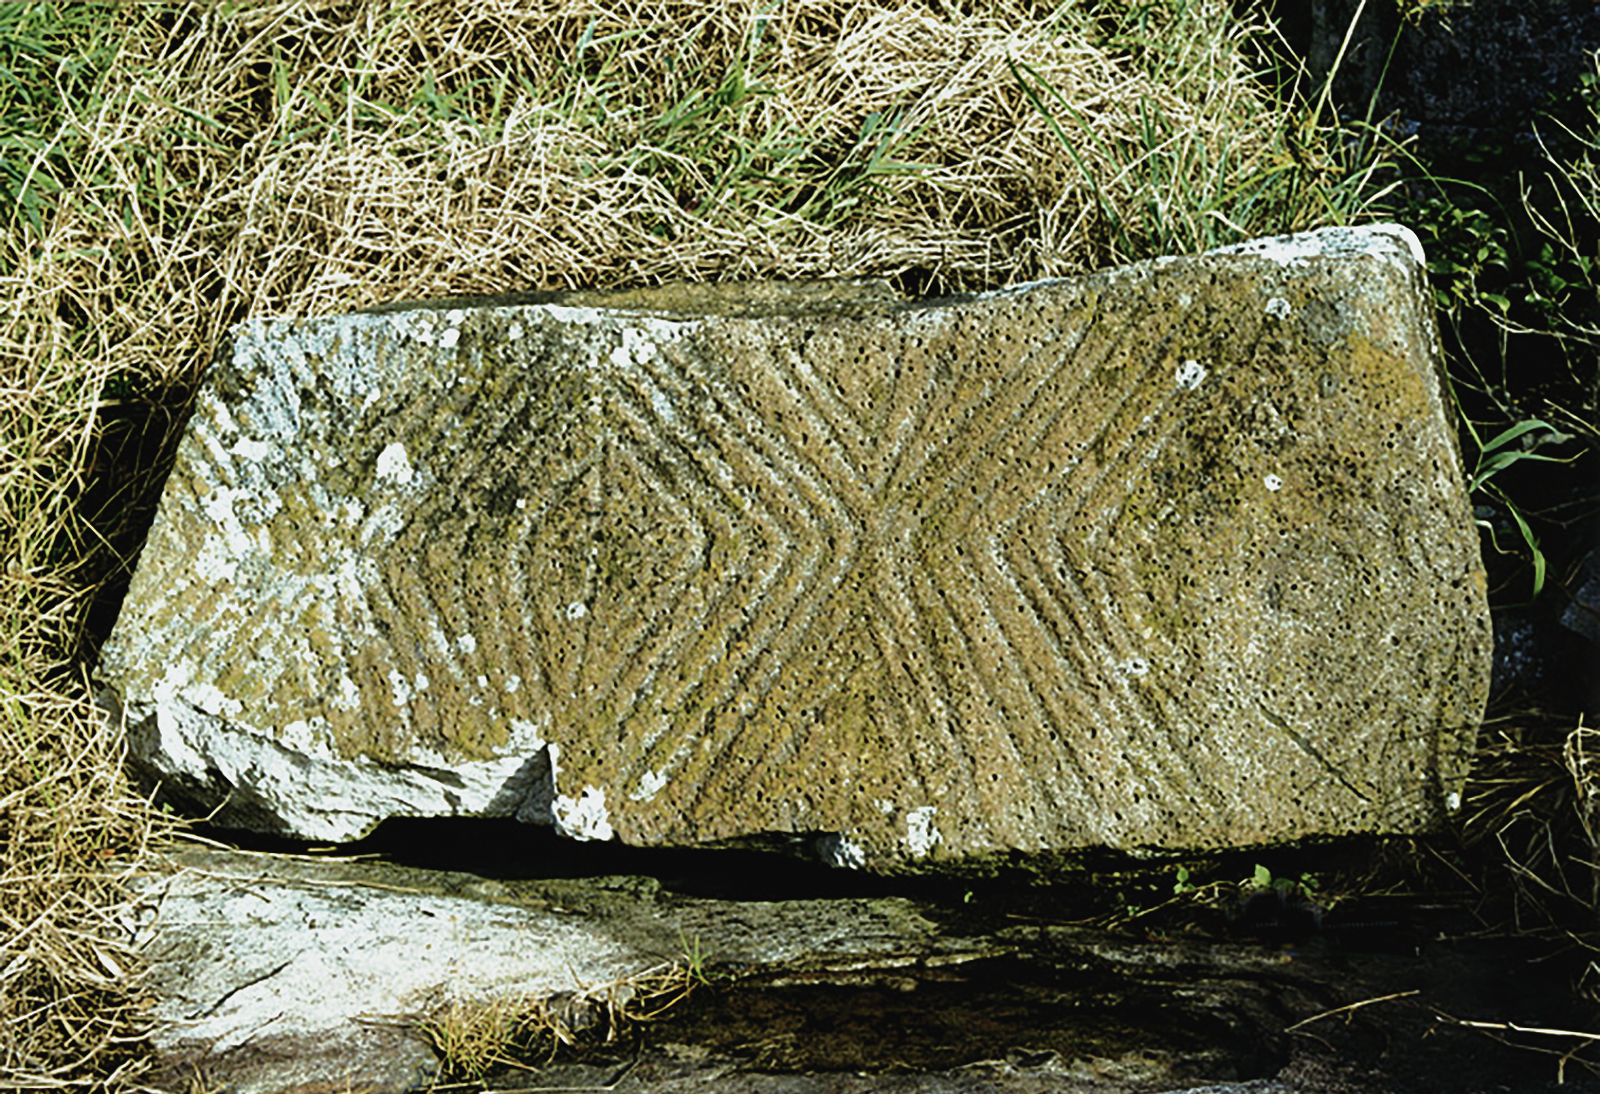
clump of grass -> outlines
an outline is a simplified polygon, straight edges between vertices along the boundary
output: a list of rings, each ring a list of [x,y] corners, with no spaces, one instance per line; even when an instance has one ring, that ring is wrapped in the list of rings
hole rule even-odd
[[[1593,166],[1600,139],[1600,60],[1566,103],[1551,104],[1560,115],[1542,118],[1537,129],[1544,155],[1530,162],[1525,150],[1489,145],[1465,156],[1479,177],[1470,182],[1434,174],[1428,165],[1412,160],[1401,209],[1422,235],[1446,342],[1447,364],[1463,425],[1462,435],[1493,570],[1508,574],[1501,585],[1526,606],[1540,601],[1553,578],[1558,597],[1566,595],[1579,561],[1570,550],[1547,558],[1546,539],[1577,545],[1583,537],[1572,533],[1600,510],[1600,493],[1594,489],[1593,458],[1600,447],[1600,314],[1595,295],[1600,279],[1600,181]],[[1534,463],[1566,465],[1530,474]]]
[[[558,1045],[572,1043],[572,1035],[565,1021],[554,1012],[548,1000],[511,993],[480,999],[448,998],[418,1023],[418,1029],[446,1063],[447,1077],[479,1081],[497,1068],[512,1067],[536,1053],[550,1055]]]
[[[117,561],[81,505],[85,478],[92,473],[96,420],[106,403],[107,364],[85,357],[59,327],[39,323],[18,277],[0,279],[14,310],[0,318],[0,676],[0,1089],[48,1091],[115,1075],[136,1062],[129,1036],[137,1029],[136,993],[140,964],[115,916],[123,900],[116,876],[141,858],[159,820],[121,780],[121,732],[96,711],[82,665],[74,660],[94,590]]]
[[[1482,732],[1461,815],[1459,854],[1450,857],[1452,867],[1478,894],[1477,912],[1486,933],[1541,938],[1560,945],[1555,955],[1567,962],[1575,991],[1590,1002],[1600,1002],[1600,809],[1600,734],[1584,715],[1559,715],[1537,710],[1521,710],[1492,716]]]
[[[128,1084],[139,1074],[139,963],[117,918],[124,900],[117,876],[137,864],[162,822],[120,779],[121,733],[96,712],[80,653],[95,592],[121,564],[89,480],[126,481],[126,472],[105,476],[99,423],[108,410],[116,368],[102,331],[72,321],[79,301],[97,290],[73,278],[75,259],[63,250],[41,251],[72,203],[90,186],[79,126],[117,49],[104,21],[112,9],[90,4],[59,10],[49,5],[9,5],[0,10],[0,384],[0,1089],[39,1091]]]
[[[1291,85],[1270,93],[1257,66],[1274,46],[1268,25],[1226,16],[1227,6],[1203,1],[1130,5],[1104,45],[1131,70],[1111,109],[1100,110],[1073,98],[1023,59],[1007,61],[1014,79],[1061,144],[1082,188],[1070,204],[1088,218],[1073,225],[1069,234],[1093,241],[1096,261],[1107,264],[1163,254],[1191,254],[1253,237],[1380,218],[1398,179],[1393,163],[1398,148],[1379,126],[1322,123],[1320,108],[1289,113],[1282,103],[1301,100],[1305,90]]]
[[[1580,84],[1579,95],[1585,109],[1575,128],[1556,120],[1551,128],[1562,150],[1543,144],[1546,169],[1542,180],[1520,180],[1520,202],[1536,242],[1529,250],[1524,298],[1536,326],[1511,316],[1509,307],[1499,308],[1502,328],[1511,336],[1548,332],[1559,342],[1565,374],[1556,388],[1559,398],[1544,391],[1542,408],[1560,428],[1583,440],[1590,450],[1600,449],[1600,254],[1600,52],[1592,54],[1593,68]]]
[[[335,310],[405,296],[768,276],[887,275],[914,291],[955,292],[1361,216],[1370,196],[1294,150],[1292,129],[1250,67],[1249,42],[1265,31],[1230,18],[1225,4],[1174,1],[1140,8],[1170,12],[1163,25],[1112,35],[1074,6],[1040,19],[1027,4],[1003,0],[942,17],[914,5],[669,3],[528,12],[435,0],[402,8],[359,2],[325,12],[296,5],[225,12],[182,9],[129,26],[89,142],[94,154],[77,174],[106,183],[75,203],[51,251],[59,262],[69,234],[98,254],[75,263],[103,283],[136,266],[202,287],[211,312],[227,321],[246,311]]]
[[[0,7],[0,591],[0,1090],[115,1085],[132,1075],[139,965],[115,927],[117,857],[141,855],[159,822],[119,777],[120,735],[95,712],[88,680],[194,389],[227,326],[250,315],[341,312],[397,299],[549,288],[638,286],[668,281],[876,274],[918,294],[976,289],[1365,215],[1377,175],[1296,147],[1297,121],[1254,77],[1247,47],[1262,28],[1241,23],[1217,0],[1049,7],[1013,0],[947,7],[828,0],[521,4],[514,0],[348,0],[232,5],[33,2]]]
[[[1596,74],[1580,88],[1586,106],[1575,127],[1556,123],[1568,151],[1560,154],[1547,145],[1545,163],[1516,179],[1523,216],[1496,221],[1476,210],[1450,221],[1464,238],[1446,240],[1437,277],[1449,290],[1443,313],[1459,324],[1465,316],[1488,317],[1502,334],[1487,362],[1462,354],[1456,372],[1504,431],[1480,446],[1480,472],[1474,479],[1514,518],[1530,554],[1535,598],[1545,586],[1545,560],[1532,523],[1565,528],[1600,513],[1600,495],[1592,479],[1557,506],[1527,504],[1491,477],[1528,461],[1552,459],[1540,448],[1553,448],[1564,465],[1592,461],[1600,438],[1600,325],[1595,293],[1600,289],[1600,174],[1594,163],[1600,148],[1600,56],[1595,54]],[[1521,705],[1486,724],[1463,818],[1467,847],[1483,847],[1511,882],[1502,888],[1513,929],[1525,933],[1555,932],[1600,955],[1600,743],[1591,712],[1547,713]],[[1534,339],[1557,352],[1544,358],[1562,365],[1535,378],[1516,354]],[[1551,582],[1565,607],[1579,575],[1563,567]],[[1589,959],[1582,981],[1590,999],[1600,999],[1600,960]]]
[[[484,998],[449,997],[440,1002],[419,1022],[419,1029],[443,1059],[447,1079],[480,1080],[499,1069],[518,1069],[533,1061],[547,1060],[564,1046],[571,1046],[581,1041],[611,1043],[631,1024],[650,1021],[688,997],[695,987],[706,982],[696,954],[692,960],[667,962],[611,983],[581,987],[577,992],[553,995],[526,995],[512,992]]]

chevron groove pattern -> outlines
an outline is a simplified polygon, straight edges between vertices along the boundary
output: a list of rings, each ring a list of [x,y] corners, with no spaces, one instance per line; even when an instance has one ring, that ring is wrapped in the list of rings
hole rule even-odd
[[[374,762],[438,790],[390,789],[399,812],[513,810],[517,793],[633,842],[705,843],[780,833],[833,833],[839,861],[876,863],[1098,845],[1192,847],[1431,824],[1460,769],[1485,661],[1478,560],[1423,330],[1414,270],[1369,248],[1368,257],[1293,264],[1252,257],[1194,259],[950,304],[647,317],[576,303],[406,312],[265,327],[237,336],[233,359],[198,416],[106,664],[134,717],[206,720],[329,765]],[[1410,333],[1319,349],[1293,319],[1309,301],[1345,323]],[[1372,669],[1366,647],[1429,635],[1419,670]],[[548,787],[524,789],[528,743],[550,742]],[[1381,557],[1399,521],[1422,548]]]

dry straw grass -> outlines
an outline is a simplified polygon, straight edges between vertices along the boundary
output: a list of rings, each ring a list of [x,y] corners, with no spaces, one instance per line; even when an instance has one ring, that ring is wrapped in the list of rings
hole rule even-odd
[[[95,717],[86,680],[194,384],[228,325],[253,314],[337,312],[406,297],[688,280],[881,274],[914,293],[973,289],[1364,215],[1376,177],[1275,104],[1252,73],[1249,29],[1220,0],[1062,7],[1011,0],[929,5],[811,0],[675,3],[664,0],[297,0],[268,4],[38,2],[0,6],[0,518],[0,1045],[0,1090],[129,1083],[139,965],[112,923],[118,890],[112,860],[137,861],[156,822],[118,776],[119,736]]]
[[[573,1046],[581,1041],[613,1043],[627,1027],[652,1020],[687,998],[704,977],[687,961],[670,961],[607,984],[580,985],[577,991],[553,995],[504,994],[485,999],[454,997],[443,998],[418,1020],[418,1027],[445,1062],[448,1079],[481,1080],[497,1070],[526,1068],[529,1063],[547,1060],[563,1046]]]
[[[25,286],[10,278],[5,288],[14,309],[0,319],[0,534],[4,541],[4,566],[0,573],[0,823],[0,1089],[44,1091],[116,1070],[134,1061],[125,1042],[133,1026],[137,963],[112,920],[120,895],[111,859],[140,856],[155,820],[119,778],[120,738],[94,713],[70,653],[82,642],[85,596],[107,564],[106,551],[80,505],[95,449],[94,426],[106,376],[106,365],[77,355],[56,328],[30,320]]]
[[[947,292],[1081,270],[1118,259],[1324,222],[1351,209],[1285,198],[1318,172],[1288,147],[1282,117],[1250,74],[1244,31],[1214,4],[1192,5],[1160,51],[1155,29],[1111,55],[1095,47],[1096,25],[1071,7],[1042,22],[1028,4],[995,2],[978,14],[940,18],[917,6],[817,2],[555,6],[420,0],[401,10],[387,3],[254,5],[232,16],[188,8],[167,28],[149,14],[131,29],[90,143],[99,158],[86,173],[113,183],[55,226],[52,251],[79,246],[122,252],[80,260],[78,282],[125,289],[137,264],[144,315],[163,333],[158,375],[212,343],[221,325],[245,313],[340,310],[400,297],[669,280],[867,274],[903,277],[909,289]]]
[[[1466,846],[1486,868],[1477,883],[1484,896],[1485,917],[1494,927],[1520,934],[1542,934],[1567,938],[1591,955],[1584,978],[1588,996],[1600,1001],[1600,730],[1577,719],[1527,709],[1491,718],[1482,733],[1463,811],[1462,835]]]

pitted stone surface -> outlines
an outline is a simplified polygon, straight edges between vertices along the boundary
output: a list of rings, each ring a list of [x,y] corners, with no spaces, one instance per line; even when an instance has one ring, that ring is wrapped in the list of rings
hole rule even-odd
[[[151,1045],[159,1069],[190,1080],[186,1085],[251,1094],[353,1090],[424,1091],[437,1071],[437,1057],[418,1028],[446,1005],[557,998],[605,1000],[607,990],[661,962],[589,926],[550,911],[479,899],[470,889],[443,895],[404,884],[424,872],[361,864],[208,850],[182,852],[169,871],[138,878],[130,932],[151,967],[144,985],[153,1005]],[[221,1071],[227,1082],[197,1083],[197,1076]],[[434,875],[438,879],[461,885],[460,875]]]
[[[896,870],[1013,851],[1192,849],[1431,827],[1455,804],[1487,690],[1490,640],[1482,567],[1444,400],[1416,238],[1387,226],[1313,233],[956,300],[901,303],[872,283],[706,288],[436,303],[333,318],[248,321],[213,367],[100,672],[124,704],[136,762],[224,822],[317,838],[350,839],[387,815],[512,814],[582,837],[686,845],[803,835],[839,865]]]

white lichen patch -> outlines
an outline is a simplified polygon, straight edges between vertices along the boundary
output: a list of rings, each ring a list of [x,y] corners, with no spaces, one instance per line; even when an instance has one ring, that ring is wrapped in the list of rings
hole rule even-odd
[[[1269,474],[1264,477],[1263,484],[1268,491],[1275,492],[1281,490],[1283,483],[1283,479],[1279,476],[1275,474]]]
[[[1354,227],[1331,227],[1308,232],[1247,241],[1215,249],[1205,253],[1213,255],[1241,254],[1256,255],[1287,266],[1302,266],[1314,258],[1347,258],[1359,255],[1366,255],[1386,260],[1409,260],[1421,268],[1426,268],[1425,252],[1419,239],[1411,229],[1394,222]]]
[[[200,549],[193,558],[193,575],[201,581],[213,586],[234,580],[237,562],[237,555],[229,550],[226,538],[216,535],[207,535]]]
[[[646,388],[652,407],[658,419],[663,423],[669,426],[675,425],[677,421],[676,412],[672,403],[665,392],[657,385],[646,380],[640,385]]]
[[[204,408],[210,411],[212,421],[215,425],[217,436],[222,437],[238,432],[238,427],[226,404],[207,397]]]
[[[587,785],[576,800],[565,795],[557,795],[552,804],[552,815],[555,827],[560,834],[579,841],[608,840],[613,839],[614,833],[609,822],[604,790]]]
[[[218,487],[211,492],[202,505],[202,511],[211,520],[222,537],[223,546],[233,556],[245,555],[253,546],[253,537],[244,530],[241,520],[234,510],[234,502],[242,496],[242,492],[228,487]]]
[[[405,707],[409,702],[412,694],[410,682],[399,672],[391,668],[388,673],[388,678],[392,691],[392,704],[397,708]]]
[[[279,735],[279,743],[297,751],[311,753],[320,747],[320,735],[326,728],[325,719],[317,718],[310,720],[294,720],[283,726]]]
[[[579,601],[575,601],[568,604],[565,610],[566,618],[570,621],[575,621],[583,619],[589,612],[585,604]]]
[[[1286,320],[1292,313],[1292,307],[1288,300],[1281,297],[1271,297],[1264,308],[1268,316],[1281,321]]]
[[[546,748],[547,742],[544,735],[546,729],[544,725],[530,720],[514,718],[510,720],[506,748],[508,752],[520,754],[530,754]]]
[[[598,327],[604,329],[631,331],[636,339],[658,342],[672,342],[700,327],[700,322],[694,319],[680,320],[667,319],[645,314],[633,314],[595,307],[548,304],[529,307],[530,311],[543,313],[553,320],[567,324]]]
[[[934,827],[934,818],[938,811],[936,806],[922,806],[909,811],[906,816],[906,831],[905,842],[912,856],[919,859],[928,855],[943,838],[940,832]]]
[[[419,309],[414,311],[394,313],[387,317],[392,328],[403,337],[431,346],[452,347],[459,336],[459,318],[452,324],[450,315],[462,316],[460,310],[444,314],[428,309]]]
[[[342,673],[333,697],[330,701],[330,706],[337,710],[348,712],[352,712],[359,708],[361,701],[361,694],[359,686],[353,681],[347,673]]]
[[[269,457],[274,451],[273,447],[261,441],[250,438],[241,438],[228,450],[231,454],[255,463],[260,463]]]
[[[1206,378],[1208,374],[1207,368],[1199,362],[1193,359],[1187,359],[1178,366],[1175,376],[1175,381],[1178,387],[1187,390],[1192,390],[1198,387]]]
[[[357,541],[363,549],[370,550],[376,547],[386,545],[392,541],[405,524],[405,515],[399,506],[391,505],[383,505],[372,511],[363,523],[357,534]]]
[[[445,314],[445,321],[448,325],[439,335],[437,344],[443,349],[450,349],[458,344],[461,332],[460,327],[465,317],[465,312],[460,309],[452,309]]]
[[[640,780],[639,786],[629,795],[631,801],[650,802],[667,784],[667,779],[664,773],[657,772],[653,770],[646,770]]]
[[[859,870],[867,865],[867,857],[865,848],[842,833],[832,833],[819,838],[816,845],[818,854],[822,861],[833,868]]]
[[[477,639],[472,633],[465,633],[458,636],[455,641],[456,648],[463,654],[469,655],[475,653],[478,647]]]
[[[1150,662],[1145,658],[1135,656],[1124,660],[1116,664],[1115,669],[1118,675],[1124,677],[1141,677],[1147,675],[1151,669]]]
[[[413,480],[415,473],[404,445],[397,441],[386,446],[379,454],[376,466],[376,474],[380,480],[403,485],[410,484]]]
[[[241,704],[207,681],[194,681],[195,667],[190,661],[181,659],[169,665],[151,690],[156,704],[168,705],[180,703],[215,717],[225,715],[236,715],[243,709]]]
[[[214,685],[208,682],[191,683],[182,690],[182,697],[197,709],[213,716],[236,716],[244,709],[241,703],[227,695]]]

